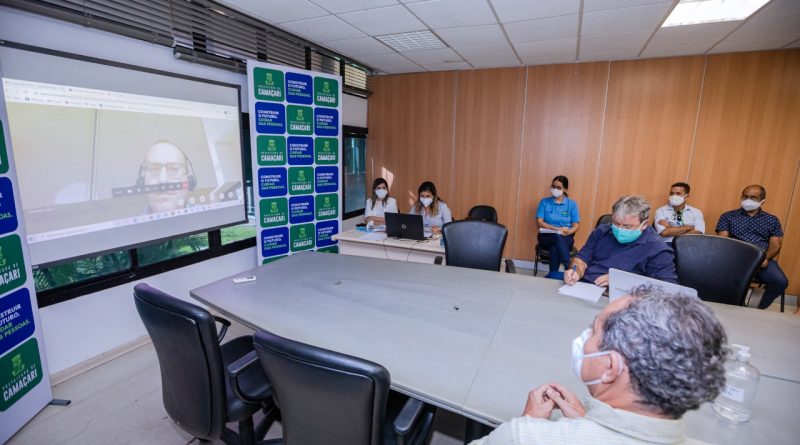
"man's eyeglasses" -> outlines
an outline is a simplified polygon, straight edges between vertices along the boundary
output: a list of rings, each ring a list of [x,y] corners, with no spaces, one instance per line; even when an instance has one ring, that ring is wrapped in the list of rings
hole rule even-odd
[[[166,170],[167,176],[174,178],[181,178],[187,174],[187,166],[183,163],[157,163],[144,163],[143,167],[144,175],[150,177],[157,177],[161,175],[162,170]]]

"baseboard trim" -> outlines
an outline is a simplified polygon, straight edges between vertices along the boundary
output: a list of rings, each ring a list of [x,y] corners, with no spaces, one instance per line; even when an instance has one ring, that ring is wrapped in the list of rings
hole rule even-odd
[[[121,356],[148,344],[151,343],[149,336],[143,335],[131,341],[114,348],[63,370],[50,375],[51,385],[55,386]]]

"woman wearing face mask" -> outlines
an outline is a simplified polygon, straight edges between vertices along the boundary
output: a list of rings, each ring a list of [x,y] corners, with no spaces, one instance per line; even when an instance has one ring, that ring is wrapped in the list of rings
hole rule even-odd
[[[398,213],[397,203],[395,198],[389,196],[388,183],[384,178],[379,177],[375,179],[372,185],[372,196],[366,200],[366,205],[365,209],[364,222],[370,225],[385,225],[385,218],[384,216],[386,212],[393,213]]]
[[[539,230],[538,241],[540,248],[549,251],[550,267],[547,277],[561,279],[559,272],[560,265],[564,265],[565,271],[569,267],[570,253],[574,243],[574,235],[579,226],[579,212],[577,203],[568,197],[567,193],[569,181],[565,176],[557,176],[551,181],[550,196],[543,198],[539,203],[536,214],[536,220]],[[545,229],[546,233],[542,233],[541,229]]]
[[[425,181],[418,187],[418,199],[409,212],[411,214],[419,214],[423,216],[423,221],[426,231],[429,230],[434,234],[439,234],[443,225],[452,221],[451,211],[445,202],[438,197],[435,185],[429,181]]]

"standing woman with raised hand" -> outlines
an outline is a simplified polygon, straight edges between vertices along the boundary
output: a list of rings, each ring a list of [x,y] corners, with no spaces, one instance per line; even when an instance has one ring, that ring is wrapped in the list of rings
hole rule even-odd
[[[543,198],[539,203],[536,214],[536,220],[539,230],[538,241],[541,248],[548,250],[550,260],[549,265],[550,269],[547,277],[561,279],[559,268],[563,264],[566,272],[570,262],[570,253],[574,244],[574,235],[577,231],[579,226],[579,212],[577,202],[568,197],[569,180],[564,176],[557,176],[552,180],[550,190],[551,196]],[[545,229],[547,233],[542,233],[542,229]]]
[[[385,225],[385,212],[398,213],[397,203],[395,198],[389,196],[388,182],[383,178],[379,177],[374,180],[372,186],[372,196],[366,200],[364,222],[369,225]]]
[[[423,223],[426,231],[430,231],[434,234],[439,234],[443,225],[452,221],[451,211],[445,202],[439,198],[434,183],[425,180],[418,188],[418,198],[408,213],[413,214],[419,214],[423,216]]]

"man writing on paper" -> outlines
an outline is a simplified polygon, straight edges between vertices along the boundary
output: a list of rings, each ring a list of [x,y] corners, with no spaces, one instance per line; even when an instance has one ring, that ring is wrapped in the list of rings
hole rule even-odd
[[[577,396],[558,383],[545,384],[530,392],[523,415],[501,425],[489,435],[470,444],[475,445],[604,444],[692,444],[701,443],[685,436],[685,427],[681,418],[686,411],[697,409],[703,402],[714,400],[724,386],[725,376],[724,363],[727,353],[725,331],[710,309],[695,297],[667,293],[660,288],[646,285],[637,288],[628,296],[612,301],[572,344],[572,370],[587,387],[590,395],[582,404]],[[547,420],[557,408],[564,416],[554,421]]]
[[[612,224],[602,224],[593,231],[586,243],[572,261],[569,269],[564,273],[564,282],[571,285],[581,280],[601,286],[608,287],[608,269],[613,268],[677,284],[677,275],[674,263],[674,253],[648,224],[650,205],[642,196],[623,196],[612,206]]]

